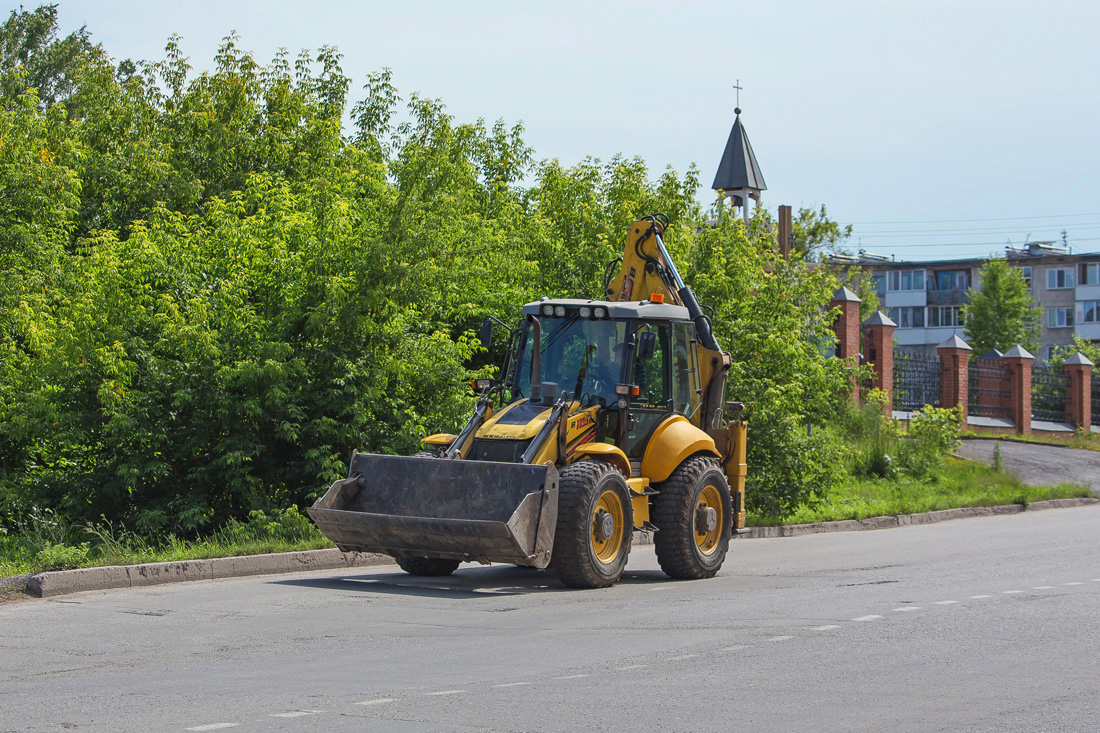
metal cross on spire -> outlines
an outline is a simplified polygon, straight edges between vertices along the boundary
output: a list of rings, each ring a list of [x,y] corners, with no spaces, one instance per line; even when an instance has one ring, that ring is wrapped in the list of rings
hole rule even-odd
[[[736,102],[735,113],[740,114],[739,94],[742,88],[739,82],[738,78],[733,86],[736,91]]]

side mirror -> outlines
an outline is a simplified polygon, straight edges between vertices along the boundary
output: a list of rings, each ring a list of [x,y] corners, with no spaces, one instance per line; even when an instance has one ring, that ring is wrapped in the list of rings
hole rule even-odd
[[[483,348],[489,349],[492,341],[493,322],[492,322],[491,318],[486,317],[481,326],[479,332],[479,340]]]
[[[649,361],[655,356],[657,335],[654,331],[648,331],[640,334],[635,357],[635,361]]]

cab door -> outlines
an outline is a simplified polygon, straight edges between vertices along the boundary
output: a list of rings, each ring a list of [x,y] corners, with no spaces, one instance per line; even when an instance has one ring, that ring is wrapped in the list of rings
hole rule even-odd
[[[646,444],[659,423],[672,412],[671,385],[669,362],[671,351],[671,335],[668,323],[642,323],[637,326],[636,336],[648,331],[657,334],[653,357],[647,360],[634,359],[632,383],[639,387],[639,394],[630,397],[625,422],[625,435],[622,448],[630,460],[635,473],[642,458]]]

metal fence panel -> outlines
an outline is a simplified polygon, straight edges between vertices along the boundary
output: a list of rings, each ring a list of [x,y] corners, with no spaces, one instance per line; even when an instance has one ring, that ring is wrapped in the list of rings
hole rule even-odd
[[[1065,402],[1066,398],[1066,381],[1063,369],[1046,366],[1036,365],[1032,367],[1032,419],[1062,423],[1066,422]]]
[[[915,411],[926,405],[940,406],[939,382],[940,372],[940,361],[938,355],[895,352],[893,367],[893,409],[901,411]]]
[[[1091,425],[1100,425],[1100,373],[1094,371],[1091,380]]]
[[[978,359],[969,363],[968,412],[970,416],[1011,419],[1009,369],[1000,359]]]

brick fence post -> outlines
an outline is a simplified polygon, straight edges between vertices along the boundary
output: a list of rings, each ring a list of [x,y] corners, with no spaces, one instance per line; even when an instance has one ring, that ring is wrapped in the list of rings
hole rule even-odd
[[[1004,354],[1003,360],[1009,368],[1010,394],[1010,414],[1015,424],[1017,434],[1025,435],[1031,433],[1032,385],[1031,381],[1033,356],[1021,346],[1017,345]]]
[[[887,395],[885,410],[887,417],[891,416],[893,408],[893,336],[896,324],[880,310],[864,322],[864,340],[866,361],[872,365],[874,372],[872,380],[873,388],[881,390]]]
[[[1063,365],[1066,381],[1066,416],[1069,422],[1076,428],[1081,428],[1088,432],[1091,428],[1092,374],[1094,363],[1078,351],[1066,360]]]
[[[972,349],[959,335],[953,335],[936,347],[940,360],[940,407],[951,408],[961,405],[964,416],[968,407],[969,369],[969,357]]]
[[[858,364],[860,331],[859,326],[859,306],[861,299],[846,287],[842,286],[834,293],[830,302],[830,308],[836,308],[840,310],[840,315],[833,324],[833,329],[837,339],[836,356],[842,359],[850,359],[855,357],[854,362]],[[853,399],[858,401],[859,393],[859,384],[853,380]]]

